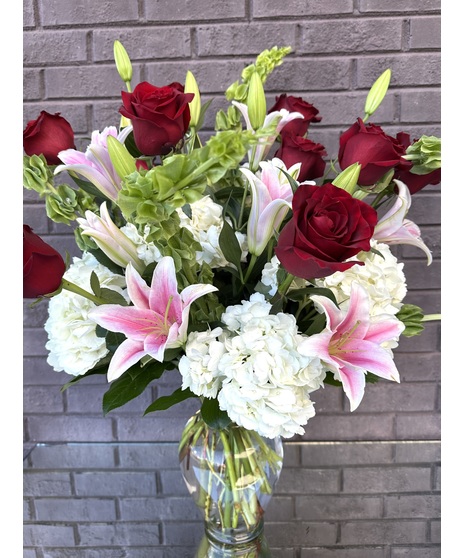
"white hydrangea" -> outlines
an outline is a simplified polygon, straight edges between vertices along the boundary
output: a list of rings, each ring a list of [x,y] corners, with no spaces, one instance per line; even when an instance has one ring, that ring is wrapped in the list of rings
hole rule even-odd
[[[315,281],[316,286],[331,288],[341,308],[347,310],[352,283],[355,281],[362,285],[369,295],[371,308],[370,312],[371,316],[386,314],[393,316],[398,312],[407,293],[406,279],[403,270],[404,264],[398,261],[387,244],[377,242],[372,239],[371,246],[382,255],[372,252],[363,252],[350,260],[364,261],[365,265],[355,265],[351,268],[343,272],[336,272],[330,276]]]
[[[225,258],[219,245],[219,238],[223,225],[222,206],[214,202],[208,195],[199,200],[190,204],[191,212],[191,218],[180,208],[176,209],[181,221],[181,227],[187,228],[192,234],[195,240],[202,246],[202,250],[196,253],[196,259],[200,264],[205,262],[212,268],[224,267],[231,265]],[[236,231],[236,237],[242,250],[242,261],[245,261],[247,254],[247,248],[246,235]]]
[[[82,296],[63,289],[59,294],[50,299],[48,309],[48,318],[45,324],[45,329],[48,335],[48,341],[45,348],[49,351],[47,361],[55,371],[62,371],[75,376],[82,375],[95,366],[108,352],[104,338],[96,336],[96,323],[88,318],[88,311],[95,307],[94,303]],[[127,298],[125,287],[125,277],[113,273],[99,263],[92,254],[84,252],[81,258],[73,257],[73,262],[65,273],[64,278],[91,293],[90,278],[92,271],[96,273],[102,287],[113,289]]]
[[[214,328],[216,329],[200,332],[194,332],[190,333],[187,339],[185,350],[185,354],[181,357],[178,367],[183,379],[182,384],[182,389],[189,389],[197,395],[209,398],[215,398],[221,385],[221,377],[218,372],[218,362],[225,352],[225,347],[223,342],[217,339],[223,332],[222,328]]]
[[[277,256],[273,256],[270,261],[265,264],[263,268],[260,284],[257,286],[260,290],[262,285],[270,298],[277,292],[278,286],[277,274],[279,269],[280,263]],[[304,288],[308,283],[306,280],[296,277],[291,284],[290,289],[295,289]]]
[[[299,344],[304,340],[299,334],[294,316],[285,313],[269,314],[271,306],[260,293],[254,293],[248,301],[243,301],[241,305],[229,307],[221,318],[230,331],[237,334],[224,338],[225,352],[218,361],[218,374],[223,378],[218,397],[220,408],[228,413],[229,417],[238,424],[269,438],[280,436],[287,438],[304,433],[303,425],[316,413],[308,394],[322,386],[325,374],[322,364],[318,358],[303,357],[298,351]]]
[[[136,226],[130,223],[128,223],[119,229],[136,245],[138,257],[147,265],[148,265],[154,262],[159,262],[162,257],[161,253],[157,246],[152,242],[147,242],[146,238],[150,232],[150,226],[146,225],[144,229],[144,234],[140,235]]]

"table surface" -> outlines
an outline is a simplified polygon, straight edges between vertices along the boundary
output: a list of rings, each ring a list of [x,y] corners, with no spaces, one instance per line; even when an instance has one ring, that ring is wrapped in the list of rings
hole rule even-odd
[[[440,441],[284,442],[284,467],[273,497],[265,516],[265,537],[275,558],[440,558]],[[201,516],[188,493],[180,472],[177,455],[177,442],[82,443],[29,444],[24,447],[24,553],[23,558],[193,558],[203,535]]]

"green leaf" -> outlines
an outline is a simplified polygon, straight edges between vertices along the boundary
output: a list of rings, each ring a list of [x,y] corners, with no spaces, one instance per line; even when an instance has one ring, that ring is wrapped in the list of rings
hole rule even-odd
[[[232,422],[231,420],[225,411],[220,410],[218,400],[205,398],[202,404],[201,411],[202,418],[207,425],[211,428],[218,429],[223,429],[227,427]]]
[[[319,295],[324,296],[328,298],[337,305],[337,301],[333,292],[331,289],[322,287],[315,287],[312,286],[290,291],[286,294],[286,297],[294,301],[301,301],[308,300],[311,296],[315,295]]]
[[[102,403],[104,415],[113,410],[124,405],[141,394],[152,381],[160,378],[165,370],[175,368],[169,363],[153,362],[142,367],[139,363],[130,368],[119,378],[112,382],[108,391],[104,394]]]
[[[91,273],[90,280],[90,284],[92,291],[95,295],[95,296],[100,297],[101,290],[100,285],[100,283],[97,275],[93,270]]]
[[[168,396],[164,396],[160,397],[153,402],[144,412],[144,416],[152,412],[164,410],[189,398],[198,397],[197,395],[192,392],[189,389],[183,390],[179,388],[172,393],[172,394]]]
[[[76,174],[69,170],[68,173],[74,182],[85,192],[97,199],[104,200],[112,201],[106,196],[95,186],[91,183],[76,176]]]
[[[219,244],[224,256],[226,260],[235,265],[237,269],[241,269],[241,260],[242,250],[233,229],[226,219],[224,219],[223,224],[222,230],[219,236]]]
[[[106,374],[107,372],[109,362],[111,357],[105,357],[92,369],[83,374],[76,376],[71,380],[62,386],[60,391],[63,392],[69,388],[70,386],[74,385],[83,379],[97,374]]]

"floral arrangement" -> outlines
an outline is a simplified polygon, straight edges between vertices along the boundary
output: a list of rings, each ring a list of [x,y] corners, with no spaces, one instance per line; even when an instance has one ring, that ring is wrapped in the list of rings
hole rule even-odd
[[[229,107],[216,113],[214,134],[201,131],[207,109],[193,73],[187,72],[184,85],[176,82],[160,87],[143,81],[132,88],[132,64],[121,42],[115,41],[115,63],[125,86],[111,126],[93,132],[85,152],[76,149],[73,128],[63,116],[44,111],[24,129],[24,187],[37,191],[51,220],[71,226],[82,255],[68,261],[24,224],[24,297],[48,301],[48,362],[54,369],[73,376],[64,389],[93,374],[106,374],[110,385],[102,400],[104,414],[125,404],[166,373],[179,374],[182,385],[172,394],[153,401],[144,413],[158,412],[191,397],[199,397],[202,417],[208,425],[233,423],[267,438],[301,435],[315,411],[311,394],[329,384],[343,389],[353,412],[363,399],[366,383],[382,379],[400,382],[393,354],[401,335],[420,334],[425,320],[439,317],[424,315],[422,309],[403,302],[408,291],[402,265],[390,250],[393,244],[411,244],[424,252],[427,265],[433,260],[417,226],[407,218],[413,195],[426,186],[440,183],[440,139],[429,135],[414,139],[402,131],[393,138],[370,120],[382,101],[389,86],[391,71],[386,69],[367,94],[364,111],[340,137],[338,156],[330,158],[324,146],[311,140],[312,125],[323,118],[310,102],[284,93],[267,109],[264,88],[267,78],[292,49],[274,47],[261,53],[224,92]]]

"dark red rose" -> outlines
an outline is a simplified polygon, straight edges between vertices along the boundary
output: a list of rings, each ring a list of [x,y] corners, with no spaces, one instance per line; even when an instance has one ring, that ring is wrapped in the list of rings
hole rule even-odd
[[[66,268],[63,258],[58,252],[36,235],[28,225],[23,225],[23,298],[36,298],[54,292],[60,286],[62,278]]]
[[[406,184],[411,194],[417,193],[426,186],[439,184],[441,180],[441,168],[437,169],[428,174],[420,175],[409,172],[413,165],[413,163],[402,158],[401,159],[393,177]],[[419,140],[415,139],[410,141],[410,135],[404,132],[401,132],[396,135],[398,142],[403,146],[405,150],[412,144]]]
[[[283,161],[288,169],[295,163],[301,163],[301,169],[298,178],[299,182],[316,179],[324,175],[326,164],[323,158],[327,155],[324,146],[309,139],[299,136],[285,134],[282,138],[282,143],[275,156]]]
[[[354,198],[346,191],[329,183],[319,186],[301,184],[294,194],[292,204],[293,216],[280,233],[275,251],[278,258],[288,273],[309,280],[328,276],[337,271],[345,271],[360,262],[345,261],[362,251],[370,251],[370,243],[377,220],[377,213],[370,205]]]
[[[387,172],[398,165],[405,150],[396,138],[387,135],[380,126],[373,124],[366,124],[359,118],[352,126],[341,135],[339,152],[338,157],[339,165],[342,170],[357,162],[362,165],[358,184],[367,186],[375,184]]]
[[[319,112],[313,105],[307,102],[300,97],[288,96],[285,94],[281,94],[276,100],[275,104],[271,108],[268,113],[285,109],[291,112],[298,112],[302,114],[304,118],[302,119],[295,119],[287,124],[281,131],[281,135],[288,134],[303,136],[306,134],[309,124],[321,121],[321,117],[317,116]]]
[[[45,111],[41,111],[37,119],[28,122],[23,132],[23,148],[25,153],[30,156],[43,154],[46,160],[49,165],[57,165],[63,163],[58,157],[58,153],[63,150],[75,148],[73,129],[67,120],[59,115],[61,113],[50,114]]]
[[[137,85],[132,93],[121,91],[123,104],[119,111],[122,115],[131,120],[134,136],[134,140],[137,147],[142,154],[147,156],[166,155],[183,138],[189,126],[190,118],[189,102],[193,100],[194,94],[185,94],[183,86],[177,82],[161,87],[157,87],[147,82],[142,82]]]

